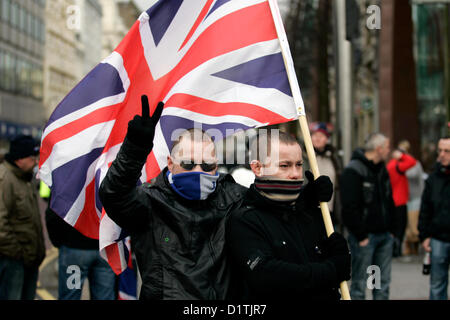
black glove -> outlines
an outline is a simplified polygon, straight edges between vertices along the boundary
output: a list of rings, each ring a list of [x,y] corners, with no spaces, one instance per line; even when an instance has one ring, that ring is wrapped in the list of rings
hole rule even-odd
[[[164,102],[159,102],[151,118],[150,116],[148,99],[146,95],[141,95],[142,111],[142,116],[136,115],[128,124],[127,138],[134,144],[149,150],[153,149],[153,141],[155,133],[155,128],[158,122],[163,110],[164,106]]]
[[[311,171],[305,171],[305,176],[308,181],[307,185],[303,189],[302,194],[303,192],[303,199],[305,200],[306,204],[312,207],[318,206],[320,202],[327,202],[331,200],[333,192],[333,184],[328,176],[320,176],[314,181],[314,176]]]
[[[328,261],[332,262],[336,269],[337,277],[338,282],[349,280],[351,277],[351,256],[346,239],[340,234],[334,231],[321,245],[322,249],[324,255]]]

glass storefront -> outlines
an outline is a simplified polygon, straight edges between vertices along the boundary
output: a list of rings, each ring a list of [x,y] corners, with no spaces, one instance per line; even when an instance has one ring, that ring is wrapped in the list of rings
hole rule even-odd
[[[417,92],[419,107],[420,130],[422,155],[422,160],[427,171],[430,171],[436,158],[436,144],[440,137],[448,134],[448,129],[447,124],[449,120],[448,81],[450,80],[446,76],[446,69],[448,75],[449,61],[449,21],[450,15],[449,4],[441,3],[417,3],[413,4],[413,16],[415,27],[415,52],[416,62]]]

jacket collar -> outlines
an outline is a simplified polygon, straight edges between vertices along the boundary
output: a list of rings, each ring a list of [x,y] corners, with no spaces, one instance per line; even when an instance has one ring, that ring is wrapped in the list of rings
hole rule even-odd
[[[441,176],[444,177],[450,178],[450,168],[449,166],[447,167],[442,166],[442,164],[438,162],[436,162],[435,167],[435,169],[434,167],[436,173]]]
[[[372,161],[366,158],[365,154],[365,150],[361,148],[356,148],[352,155],[352,160],[358,160],[360,161],[368,167],[371,171],[376,172],[377,172],[385,166],[385,165],[384,161],[380,161],[380,162],[376,164]]]
[[[29,182],[30,181],[31,181],[33,176],[31,172],[25,172],[18,167],[14,164],[7,160],[5,160],[4,163],[6,168],[10,171],[18,178],[21,180]]]

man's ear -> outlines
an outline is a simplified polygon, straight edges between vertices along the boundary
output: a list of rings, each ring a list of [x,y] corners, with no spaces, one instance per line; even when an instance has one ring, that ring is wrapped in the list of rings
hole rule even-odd
[[[260,177],[261,175],[261,170],[262,166],[260,161],[258,160],[252,160],[250,164],[251,169],[255,175],[255,176]]]
[[[18,168],[22,168],[23,159],[18,159],[14,161],[14,162]]]
[[[173,170],[173,164],[174,166],[171,156],[167,156],[167,165],[170,172],[174,171]]]

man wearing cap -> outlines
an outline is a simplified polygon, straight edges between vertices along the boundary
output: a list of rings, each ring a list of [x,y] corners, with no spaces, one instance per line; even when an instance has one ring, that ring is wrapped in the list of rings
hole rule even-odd
[[[328,177],[322,176],[315,180],[313,174],[309,171],[304,172],[308,182],[303,188],[302,150],[296,138],[284,132],[267,132],[261,131],[251,144],[250,150],[251,168],[256,177],[254,182],[246,192],[241,206],[234,211],[228,222],[226,242],[229,250],[241,299],[250,300],[274,301],[303,300],[339,300],[338,286],[341,281],[350,279],[351,259],[347,243],[344,237],[338,233],[334,233],[327,237],[322,216],[318,207],[320,202],[328,202],[332,194],[332,183]],[[268,151],[261,153],[257,152],[257,146]]]
[[[5,160],[0,166],[0,300],[33,300],[35,296],[38,274],[38,268],[45,256],[45,247],[37,199],[31,183],[33,175],[33,168],[38,164],[39,144],[30,136],[20,135],[10,142],[10,150],[5,156]]]
[[[323,122],[314,122],[310,124],[311,139],[315,151],[319,173],[329,177],[333,185],[333,194],[331,199],[328,203],[329,208],[333,223],[336,229],[343,233],[343,229],[342,220],[340,216],[340,203],[339,178],[342,172],[343,165],[342,164],[342,159],[338,156],[337,151],[330,143],[330,139],[332,131],[331,125]],[[309,163],[307,158],[304,153],[305,170],[309,170]]]

